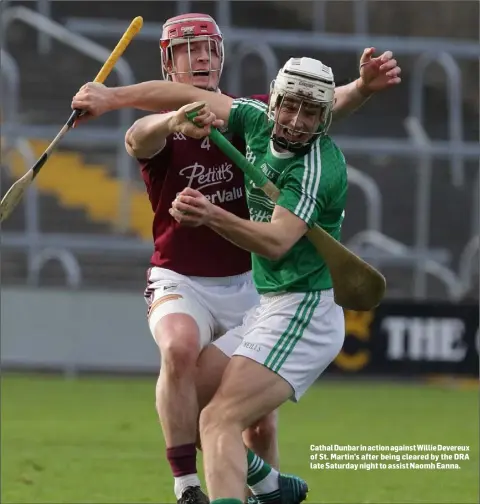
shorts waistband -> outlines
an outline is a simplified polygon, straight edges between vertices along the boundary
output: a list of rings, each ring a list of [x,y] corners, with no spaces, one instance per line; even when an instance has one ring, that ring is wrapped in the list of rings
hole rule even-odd
[[[170,270],[158,267],[151,267],[149,274],[149,280],[154,282],[158,280],[162,280],[170,275],[173,277],[178,277],[190,280],[204,286],[227,286],[240,285],[248,282],[252,282],[252,272],[248,271],[242,274],[224,277],[212,277],[190,276],[182,275]],[[165,277],[162,277],[164,273]]]
[[[198,277],[194,276],[188,277],[192,280],[202,285],[209,286],[226,286],[239,285],[244,283],[248,281],[252,281],[252,277],[251,272],[247,272],[242,274],[232,276],[224,277]]]

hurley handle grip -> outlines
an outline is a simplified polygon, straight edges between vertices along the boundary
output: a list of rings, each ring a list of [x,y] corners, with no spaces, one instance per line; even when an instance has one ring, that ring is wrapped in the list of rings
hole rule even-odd
[[[97,83],[103,83],[111,72],[117,62],[133,38],[141,29],[143,25],[143,18],[139,16],[133,19],[133,20],[100,70],[94,80]],[[75,121],[85,112],[79,109],[75,109],[71,114],[66,124],[69,129],[75,124]]]
[[[229,157],[254,183],[257,187],[262,187],[269,183],[270,181],[262,171],[256,168],[246,159],[244,155],[229,142],[216,128],[212,127],[209,137],[227,157]],[[199,111],[205,106],[205,102],[197,102],[185,110],[186,117],[195,124],[193,120],[198,114]]]
[[[108,58],[95,78],[93,82],[103,83],[111,72],[116,63],[132,40],[142,28],[143,24],[143,18],[140,16],[134,18],[130,25],[124,33],[122,37]]]

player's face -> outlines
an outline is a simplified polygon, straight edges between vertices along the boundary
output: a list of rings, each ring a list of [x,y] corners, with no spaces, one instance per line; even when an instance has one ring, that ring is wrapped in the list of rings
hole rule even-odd
[[[292,142],[306,143],[317,132],[325,112],[325,107],[317,102],[312,102],[295,96],[286,94],[282,99],[278,105],[276,111],[276,117],[275,134],[286,139],[287,141]]]
[[[175,72],[172,76],[174,81],[189,84],[206,89],[217,89],[219,81],[221,61],[218,46],[214,40],[203,40],[199,41],[191,41],[188,43],[176,45],[173,48],[175,68]]]

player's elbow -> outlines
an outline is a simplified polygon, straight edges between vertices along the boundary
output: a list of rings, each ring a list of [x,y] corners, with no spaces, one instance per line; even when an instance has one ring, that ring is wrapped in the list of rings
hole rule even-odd
[[[166,146],[166,138],[161,137],[154,139],[150,139],[137,130],[135,128],[135,123],[127,132],[125,136],[125,147],[129,156],[139,159],[147,159],[159,152]]]
[[[285,256],[305,233],[307,229],[306,225],[303,222],[299,225],[288,226],[280,225],[277,223],[272,223],[272,227],[268,243],[268,258],[272,260],[280,260]]]
[[[130,137],[128,131],[125,137],[125,148],[128,154],[132,157],[137,157],[136,154],[134,146],[132,142],[131,135]]]
[[[134,126],[133,126],[126,132],[125,137],[125,147],[129,155],[133,157],[137,157],[136,154],[137,148],[133,133]]]
[[[271,260],[276,261],[282,259],[288,252],[291,249],[292,245],[288,239],[282,239],[278,237],[274,237],[276,238],[272,240],[267,248],[267,258]]]
[[[148,158],[152,156],[152,149],[146,149],[141,146],[138,145],[133,142],[126,140],[125,141],[125,147],[127,152],[131,157],[139,159],[144,159]]]
[[[284,207],[277,205],[274,210],[270,224],[268,233],[269,251],[269,258],[273,260],[278,260],[282,259],[308,230],[306,223],[301,219]]]
[[[279,260],[284,256],[286,252],[281,251],[277,249],[274,250],[268,253],[267,259],[274,261],[278,261]]]

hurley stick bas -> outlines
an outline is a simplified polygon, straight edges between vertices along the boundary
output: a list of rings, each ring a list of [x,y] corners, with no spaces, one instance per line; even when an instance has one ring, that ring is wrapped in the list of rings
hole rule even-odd
[[[381,273],[336,240],[316,224],[306,235],[328,267],[331,275],[336,303],[346,309],[358,311],[368,311],[378,306],[384,295],[386,287],[386,282],[384,277]],[[226,155],[271,199],[276,202],[280,193],[279,189],[267,178],[265,174],[246,159],[244,155],[233,146],[217,129],[212,127],[209,137],[219,148]],[[186,109],[186,116],[192,121],[201,109],[205,106],[205,102],[196,102]]]
[[[33,167],[12,185],[0,202],[0,222],[4,221],[18,204],[26,191],[38,174],[59,142],[72,127],[81,114],[82,110],[74,110],[65,124],[44,152],[36,162]],[[94,80],[94,82],[103,83],[108,76],[127,47],[143,26],[143,18],[139,16],[134,19],[104,64]]]

